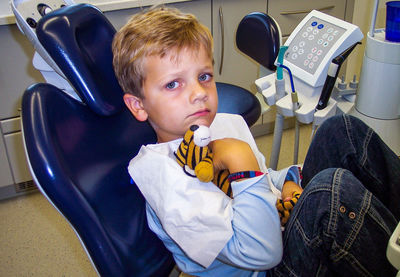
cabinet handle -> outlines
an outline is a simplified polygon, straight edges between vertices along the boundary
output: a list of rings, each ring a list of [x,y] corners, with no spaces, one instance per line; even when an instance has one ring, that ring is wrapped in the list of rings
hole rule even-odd
[[[222,73],[224,57],[224,28],[223,13],[221,5],[219,8],[219,17],[221,32],[221,50],[220,61],[219,74],[221,75]]]
[[[297,11],[284,11],[279,14],[284,15],[292,15],[303,14],[307,14],[311,12],[313,10],[299,10]],[[330,5],[332,6],[328,6],[321,8],[317,9],[318,11],[322,11],[331,9],[335,8],[335,5]]]

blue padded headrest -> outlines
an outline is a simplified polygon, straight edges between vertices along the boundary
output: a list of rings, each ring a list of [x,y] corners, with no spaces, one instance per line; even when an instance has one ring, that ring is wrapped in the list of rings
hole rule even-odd
[[[279,27],[274,19],[265,13],[259,12],[254,12],[245,16],[238,25],[236,36],[236,44],[239,50],[250,57],[263,66],[271,70],[275,70],[276,68],[274,64],[278,54],[280,45],[281,36]]]
[[[80,98],[96,113],[100,115],[111,115],[120,111],[123,106],[123,92],[119,85],[114,72],[112,64],[112,53],[111,46],[113,37],[115,33],[115,29],[102,12],[95,7],[87,4],[77,4],[58,9],[44,16],[38,23],[36,30],[38,39],[75,89]]]

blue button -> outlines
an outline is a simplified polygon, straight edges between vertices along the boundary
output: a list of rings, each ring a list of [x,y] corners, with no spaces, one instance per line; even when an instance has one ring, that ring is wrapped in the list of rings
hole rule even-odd
[[[311,23],[311,26],[316,26],[317,24],[317,22],[315,21]]]
[[[323,24],[319,24],[317,28],[320,29],[321,29],[325,26]]]

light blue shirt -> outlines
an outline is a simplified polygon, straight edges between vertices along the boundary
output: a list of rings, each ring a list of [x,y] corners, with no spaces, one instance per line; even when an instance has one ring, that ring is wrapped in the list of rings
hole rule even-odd
[[[299,174],[296,166],[280,171],[274,171],[265,167],[265,159],[258,150],[247,126],[241,117],[227,114],[218,114],[211,127],[213,139],[228,137],[233,137],[248,142],[257,158],[261,169],[265,174],[254,178],[232,183],[233,199],[229,198],[211,183],[202,183],[191,177],[185,175],[174,159],[173,153],[180,141],[143,147],[129,165],[129,171],[147,201],[147,216],[150,229],[155,232],[172,254],[179,268],[186,273],[199,276],[266,276],[266,270],[275,266],[280,262],[282,254],[282,243],[280,221],[275,205],[277,197],[273,191],[275,186],[280,191],[290,169],[292,178],[299,180]]]

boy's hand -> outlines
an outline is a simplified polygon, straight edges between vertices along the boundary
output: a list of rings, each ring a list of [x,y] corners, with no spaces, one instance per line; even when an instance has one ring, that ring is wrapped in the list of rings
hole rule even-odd
[[[277,199],[276,207],[280,217],[282,227],[286,224],[289,218],[293,208],[297,202],[303,190],[300,186],[295,183],[291,181],[287,181],[283,186],[282,191],[282,195],[281,193],[282,199]]]
[[[291,195],[295,192],[297,192],[299,194],[300,194],[304,191],[303,190],[299,185],[292,181],[286,181],[283,185],[281,195],[281,197],[283,201],[290,200],[293,196]]]
[[[228,169],[232,173],[243,171],[260,171],[257,160],[253,152],[250,147],[246,142],[239,140],[231,138],[226,138],[224,139],[216,140],[211,142],[209,146],[212,150],[213,156],[213,162],[215,169],[220,170],[224,169]]]

